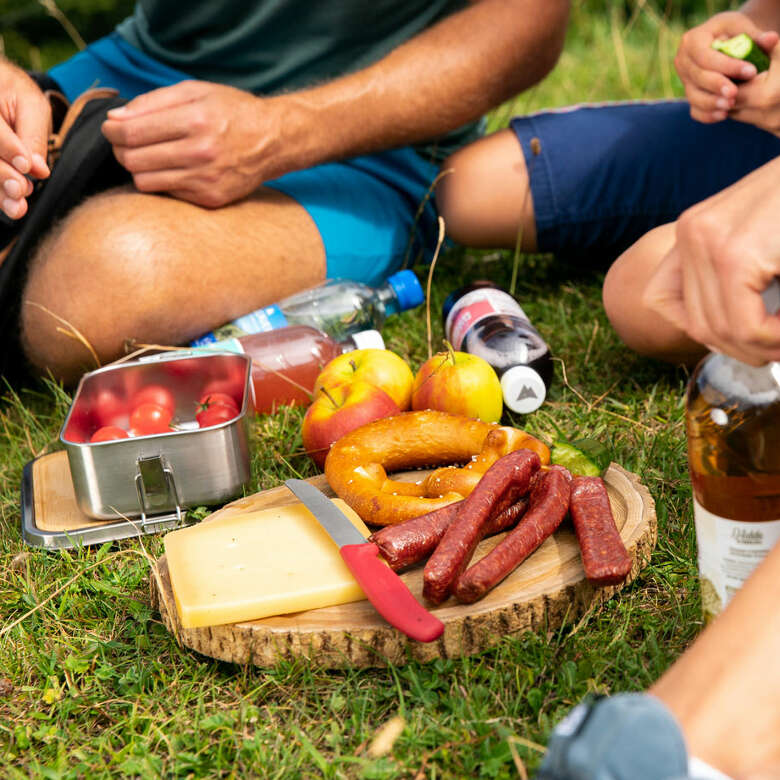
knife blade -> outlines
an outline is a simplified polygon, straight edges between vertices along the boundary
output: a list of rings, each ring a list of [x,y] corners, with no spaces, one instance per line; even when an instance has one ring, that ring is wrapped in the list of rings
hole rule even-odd
[[[378,546],[367,541],[342,511],[316,487],[304,480],[288,479],[284,483],[309,510],[337,545],[342,558],[374,607],[389,623],[411,638],[423,642],[430,642],[442,635],[444,628],[443,623],[423,607],[415,598],[401,578],[380,558]]]

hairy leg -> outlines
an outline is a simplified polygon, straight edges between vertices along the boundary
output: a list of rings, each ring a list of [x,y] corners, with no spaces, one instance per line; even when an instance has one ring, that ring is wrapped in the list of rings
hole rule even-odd
[[[443,176],[436,190],[437,205],[449,236],[462,244],[474,247],[494,247],[515,248],[520,234],[522,250],[536,251],[536,235],[534,209],[523,150],[513,130],[505,129],[485,137],[459,150],[448,158],[442,166],[442,171],[452,171]]]
[[[35,367],[71,383],[85,370],[96,367],[88,351],[80,342],[57,331],[63,324],[51,315],[55,314],[83,333],[103,363],[123,355],[125,340],[178,346],[231,319],[322,281],[325,276],[325,254],[318,230],[304,208],[284,194],[264,188],[245,200],[214,211],[167,197],[138,193],[130,187],[116,189],[93,197],[72,211],[45,239],[33,259],[23,298],[21,322],[24,350]]]
[[[649,231],[618,258],[609,269],[603,288],[603,300],[606,314],[621,339],[625,344],[641,354],[672,362],[693,363],[707,351],[703,346],[693,341],[684,333],[645,307],[642,297],[647,283],[664,257],[675,243],[675,223],[669,223]]]

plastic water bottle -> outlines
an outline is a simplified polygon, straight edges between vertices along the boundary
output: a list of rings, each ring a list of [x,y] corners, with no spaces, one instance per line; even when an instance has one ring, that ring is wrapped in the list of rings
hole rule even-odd
[[[689,381],[686,399],[686,418],[689,470],[693,493],[693,510],[696,533],[703,617],[708,621],[721,612],[754,569],[780,539],[780,408],[780,363],[772,362],[756,368],[727,356],[712,352],[700,361]],[[780,310],[780,289],[775,281],[763,294],[768,313],[775,314]]]
[[[338,341],[327,334],[308,325],[294,325],[278,329],[224,340],[197,348],[249,354],[252,359],[251,371],[255,410],[259,413],[270,413],[281,405],[307,405],[311,402],[316,378],[327,363],[338,355],[357,349],[385,349],[382,335],[376,330],[361,331]]]
[[[203,346],[227,338],[269,331],[295,324],[310,325],[340,341],[351,334],[364,330],[381,328],[388,316],[417,306],[425,300],[422,288],[413,270],[402,270],[388,277],[385,283],[375,288],[350,280],[338,279],[330,280],[319,286],[299,293],[245,315],[192,342],[190,346]]]
[[[456,351],[463,351],[483,357],[496,371],[500,379],[505,405],[514,412],[527,414],[540,407],[544,400],[552,379],[553,367],[549,348],[515,299],[507,292],[490,281],[478,281],[452,292],[444,302],[443,313],[445,336]]]

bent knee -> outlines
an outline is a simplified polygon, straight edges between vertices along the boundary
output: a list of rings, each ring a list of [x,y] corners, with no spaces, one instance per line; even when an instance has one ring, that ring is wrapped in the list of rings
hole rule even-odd
[[[155,227],[134,211],[125,194],[111,192],[94,198],[74,210],[43,241],[32,260],[22,299],[21,324],[22,343],[26,354],[33,366],[67,382],[75,381],[85,369],[96,367],[96,360],[103,362],[114,359],[123,353],[124,339],[134,337],[133,324],[149,287],[154,282]]]
[[[602,291],[602,297],[606,315],[620,339],[630,348],[642,355],[672,362],[693,362],[701,356],[703,348],[645,304],[644,295],[647,285],[662,261],[674,244],[675,234],[675,224],[671,223],[651,230],[625,251],[613,264],[606,275]]]
[[[446,231],[450,238],[463,244],[468,244],[472,229],[473,213],[470,207],[470,199],[469,194],[472,175],[467,157],[463,161],[463,154],[456,153],[445,160],[442,166],[442,176],[436,187],[436,192],[435,196],[439,215],[444,219]]]
[[[522,149],[513,131],[503,130],[458,150],[443,163],[441,179],[436,188],[437,207],[450,237],[462,244],[478,247],[499,247],[514,248],[519,239],[524,249],[531,250],[536,248],[536,236],[533,206]]]

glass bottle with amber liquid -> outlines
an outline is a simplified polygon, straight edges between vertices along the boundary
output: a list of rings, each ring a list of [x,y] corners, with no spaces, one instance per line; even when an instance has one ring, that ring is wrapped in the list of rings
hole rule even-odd
[[[689,471],[691,479],[704,619],[709,620],[719,613],[780,537],[780,363],[774,362],[757,368],[720,354],[710,353],[698,364],[689,382],[686,403]],[[780,289],[775,282],[764,295],[768,310],[775,313],[780,307]]]

